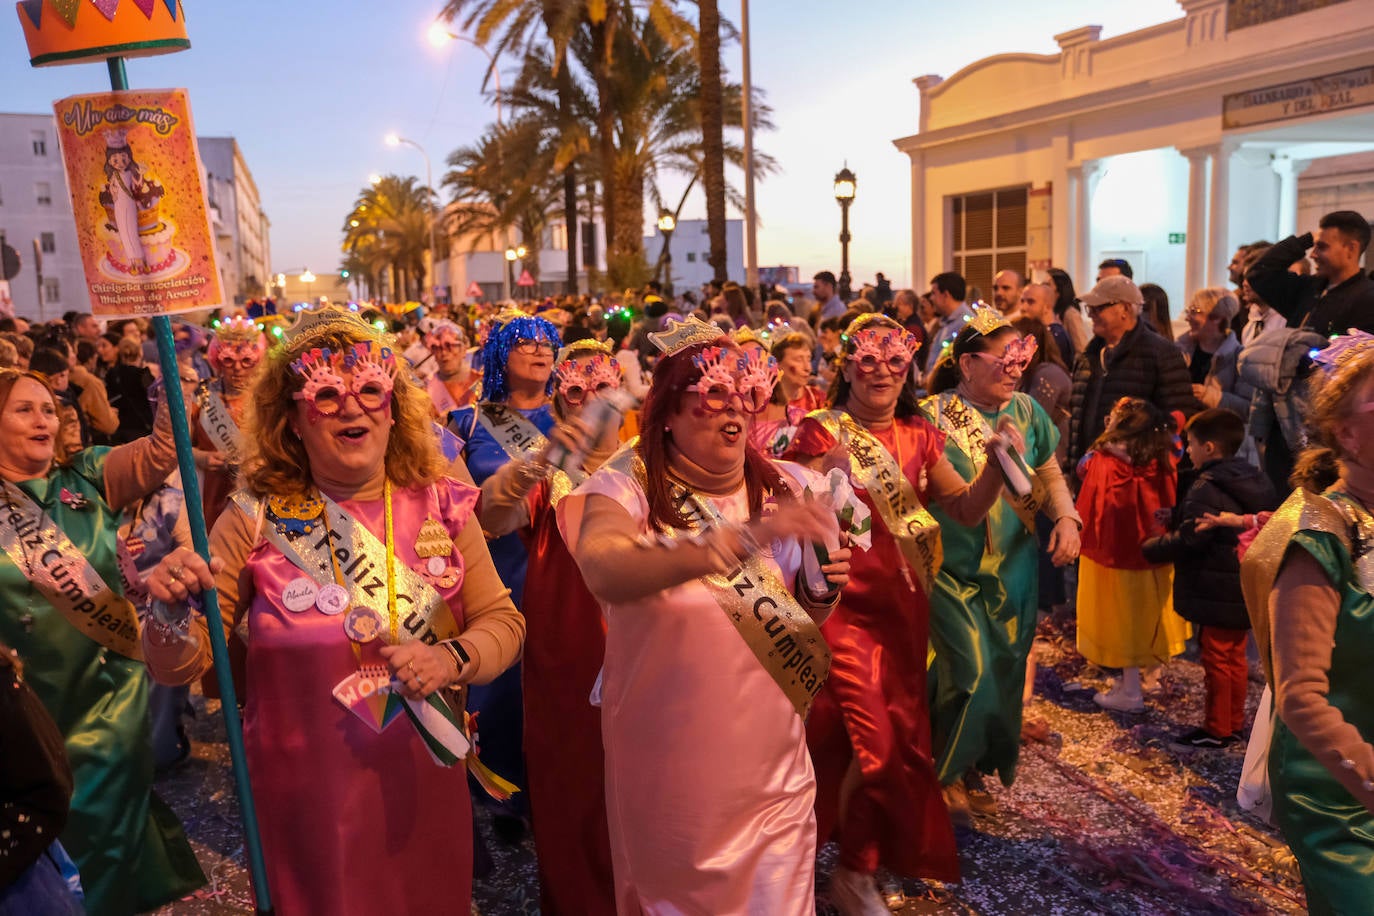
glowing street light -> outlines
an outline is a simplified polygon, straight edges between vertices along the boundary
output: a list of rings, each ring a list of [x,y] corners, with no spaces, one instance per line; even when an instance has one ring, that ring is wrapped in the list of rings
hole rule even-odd
[[[673,293],[672,280],[672,271],[671,238],[676,226],[675,217],[669,210],[663,209],[657,221],[657,225],[664,239],[662,253],[660,260],[665,273],[664,289],[666,294],[671,297]]]
[[[851,240],[849,229],[849,208],[856,195],[856,175],[848,169],[847,164],[834,178],[834,195],[841,208],[842,214],[842,230],[840,236],[842,251],[842,270],[839,279],[839,295],[842,300],[848,302],[851,280],[849,269],[849,244]]]
[[[377,185],[382,181],[382,176],[378,173],[370,173],[368,180],[371,185],[375,187]]]
[[[307,300],[311,300],[311,288],[317,277],[307,268],[301,273],[299,278],[301,282],[305,283],[307,288]]]

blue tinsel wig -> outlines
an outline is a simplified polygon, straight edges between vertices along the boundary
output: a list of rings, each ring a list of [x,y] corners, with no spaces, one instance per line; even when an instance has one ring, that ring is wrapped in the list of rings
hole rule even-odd
[[[483,379],[482,384],[483,400],[496,403],[504,402],[509,395],[506,377],[506,366],[511,351],[520,340],[533,340],[550,343],[555,354],[561,348],[561,341],[556,327],[545,319],[523,315],[503,322],[498,317],[496,326],[492,328],[482,349]],[[552,373],[546,385],[546,394],[551,394],[554,386],[554,377]]]

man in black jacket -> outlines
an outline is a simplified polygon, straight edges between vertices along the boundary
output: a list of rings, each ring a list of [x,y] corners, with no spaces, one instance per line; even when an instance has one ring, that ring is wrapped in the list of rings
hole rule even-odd
[[[1236,455],[1245,438],[1245,424],[1238,415],[1221,407],[1200,411],[1186,427],[1188,453],[1196,470],[1180,475],[1180,499],[1167,534],[1145,540],[1141,549],[1147,562],[1174,564],[1173,601],[1176,613],[1198,626],[1205,685],[1205,721],[1202,727],[1181,736],[1173,743],[1176,748],[1220,748],[1235,742],[1243,725],[1248,681],[1246,639],[1250,624],[1241,591],[1237,532],[1231,527],[1199,528],[1204,517],[1230,513],[1245,516],[1276,509],[1279,499],[1266,474]]]
[[[1092,321],[1094,336],[1074,363],[1068,457],[1075,465],[1104,430],[1106,417],[1120,397],[1142,398],[1167,413],[1177,410],[1189,413],[1194,405],[1191,376],[1178,348],[1138,319],[1143,297],[1131,278],[1109,275],[1078,300]]]
[[[1287,319],[1289,328],[1304,325],[1324,337],[1344,333],[1351,328],[1374,333],[1374,283],[1361,269],[1360,260],[1371,241],[1370,223],[1356,211],[1334,211],[1320,219],[1318,235],[1290,236],[1271,247],[1249,270],[1246,276],[1258,296]],[[1288,267],[1305,255],[1312,248],[1314,275],[1302,276],[1289,272]]]

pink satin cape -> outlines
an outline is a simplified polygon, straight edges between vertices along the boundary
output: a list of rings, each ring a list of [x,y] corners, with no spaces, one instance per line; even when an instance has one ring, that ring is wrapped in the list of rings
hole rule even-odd
[[[814,914],[815,784],[802,721],[701,581],[695,580],[637,601],[605,607],[607,627],[601,715],[605,753],[607,809],[618,911],[623,916],[696,914]],[[559,526],[575,554],[583,499],[596,493],[611,498],[631,513],[637,534],[646,532],[648,508],[642,490],[630,477],[604,467],[558,506]],[[742,487],[735,495],[712,500],[727,520],[747,520],[747,500]],[[774,559],[785,582],[792,583],[801,559],[795,542]]]
[[[251,575],[253,594],[248,613],[247,697],[244,737],[275,912],[284,916],[375,916],[379,913],[468,913],[472,878],[472,820],[465,768],[436,765],[404,715],[379,734],[333,699],[332,688],[359,667],[340,616],[328,616],[312,608],[295,614],[280,603],[284,587],[303,573],[266,541],[260,541],[248,557],[245,575]],[[416,535],[427,516],[441,520],[454,539],[471,518],[479,490],[446,478],[431,488],[396,490],[392,496],[397,562],[423,568],[415,549]],[[385,530],[383,500],[341,502],[342,508],[381,539]],[[452,588],[441,591],[462,628],[461,580]],[[461,569],[462,559],[456,551],[449,562]]]

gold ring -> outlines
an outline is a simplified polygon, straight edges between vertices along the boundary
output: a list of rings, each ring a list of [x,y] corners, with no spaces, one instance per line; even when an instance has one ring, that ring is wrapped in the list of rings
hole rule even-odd
[[[406,667],[413,672],[417,671],[416,670],[412,660],[408,661]]]
[[[423,678],[417,675],[416,674],[415,680],[418,687],[423,687],[425,682]]]
[[[184,566],[179,565],[168,566],[168,573],[171,579],[178,580],[184,572],[185,570]]]

